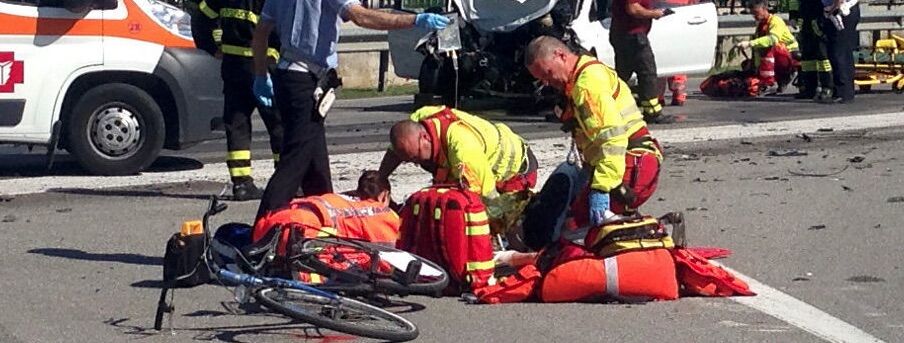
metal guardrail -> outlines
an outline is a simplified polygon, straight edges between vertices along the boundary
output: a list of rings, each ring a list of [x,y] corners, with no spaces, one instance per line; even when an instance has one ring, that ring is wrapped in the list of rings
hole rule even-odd
[[[858,31],[895,30],[904,30],[904,10],[890,10],[886,11],[864,10],[861,15]],[[368,47],[364,50],[352,48],[353,51],[380,51],[374,50],[385,46],[388,50],[388,45],[378,43],[386,43],[387,35],[386,31],[373,30],[356,27],[343,28],[339,44],[354,43],[373,43],[359,46]],[[732,14],[719,16],[718,36],[735,36],[752,35],[755,30],[755,20],[749,15]],[[787,20],[787,14],[781,13],[780,16]],[[350,49],[339,47],[344,52]]]
[[[877,11],[873,10],[866,10],[861,13],[861,18],[857,27],[858,31],[904,30],[904,10]],[[751,15],[724,15],[719,17],[719,36],[735,36],[750,35],[754,34],[755,28],[755,22]],[[788,20],[787,14],[779,14],[783,19]]]

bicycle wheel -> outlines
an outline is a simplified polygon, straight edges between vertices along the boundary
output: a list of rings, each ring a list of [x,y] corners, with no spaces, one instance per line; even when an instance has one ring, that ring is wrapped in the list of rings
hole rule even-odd
[[[401,250],[375,243],[335,237],[313,239],[308,247],[301,249],[320,249],[314,251],[331,251],[332,263],[315,254],[305,254],[304,258],[296,259],[300,264],[322,275],[335,276],[335,280],[324,284],[323,288],[335,291],[341,291],[351,294],[366,294],[374,292],[404,295],[425,295],[438,296],[449,283],[449,277],[442,267],[422,257]],[[369,258],[355,261],[351,258],[346,259],[343,257],[360,256],[371,256],[371,252],[376,252],[379,256],[381,264],[389,268],[390,272],[382,269],[375,273],[370,272],[372,262]],[[419,261],[421,266],[420,273],[409,281],[402,277],[411,261]],[[343,263],[335,263],[341,259]]]
[[[421,262],[421,274],[408,284],[403,284],[392,278],[383,278],[377,279],[377,287],[396,291],[397,292],[407,292],[411,294],[432,295],[438,295],[449,283],[449,277],[447,272],[437,264],[423,257],[401,250],[389,247],[373,244],[371,247],[383,253],[396,253],[405,255],[412,259]],[[433,273],[426,273],[430,271]]]
[[[416,326],[408,320],[386,310],[348,298],[340,297],[333,299],[298,289],[275,287],[265,287],[255,293],[255,298],[265,306],[273,310],[319,327],[364,337],[393,341],[409,341],[415,339],[419,334]]]

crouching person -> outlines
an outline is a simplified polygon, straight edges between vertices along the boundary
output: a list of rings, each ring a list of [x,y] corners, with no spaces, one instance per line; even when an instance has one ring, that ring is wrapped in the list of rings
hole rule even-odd
[[[755,69],[758,76],[761,94],[781,93],[792,80],[793,74],[799,66],[800,54],[797,41],[782,18],[769,12],[767,0],[753,0],[748,3],[748,8],[757,22],[756,39],[740,42],[739,46],[743,48],[752,47],[754,51],[754,59],[752,69]]]
[[[431,173],[435,184],[462,184],[469,190],[485,198],[500,194],[527,191],[535,185],[537,176],[537,161],[524,139],[517,135],[505,124],[491,122],[459,110],[436,106],[427,106],[416,111],[406,120],[396,123],[390,131],[391,147],[384,156],[380,166],[380,175],[386,179],[402,162],[414,162]]]
[[[527,48],[526,64],[530,72],[538,79],[565,92],[568,102],[560,117],[565,131],[570,132],[580,155],[585,176],[589,180],[573,206],[574,217],[577,226],[597,226],[618,214],[632,214],[651,197],[656,188],[662,155],[658,142],[652,137],[626,83],[618,77],[614,70],[593,57],[577,55],[556,38],[543,36],[534,39]]]
[[[399,216],[390,207],[390,184],[378,175],[378,171],[365,171],[358,181],[357,190],[340,194],[332,193],[293,199],[287,207],[267,213],[256,222],[252,234],[253,243],[267,238],[268,234],[280,226],[294,230],[297,238],[306,238],[336,236],[371,241],[393,246],[398,239],[400,222]],[[283,230],[277,250],[277,256],[285,256],[289,248],[290,230]],[[319,282],[320,276],[313,274],[302,273],[301,280],[308,282]]]

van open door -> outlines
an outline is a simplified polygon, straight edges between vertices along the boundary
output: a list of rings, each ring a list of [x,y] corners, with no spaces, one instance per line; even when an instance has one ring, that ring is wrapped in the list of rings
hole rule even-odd
[[[675,13],[654,21],[649,37],[656,59],[657,71],[660,76],[668,76],[676,74],[704,74],[710,70],[714,62],[718,28],[716,7],[713,2],[693,5],[675,6],[662,5],[657,8],[671,8]]]

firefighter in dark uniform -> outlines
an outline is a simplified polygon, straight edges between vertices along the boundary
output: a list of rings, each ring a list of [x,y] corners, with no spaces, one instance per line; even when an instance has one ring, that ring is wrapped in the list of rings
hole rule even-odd
[[[859,45],[859,35],[856,28],[860,19],[860,11],[859,2],[854,2],[847,15],[839,14],[837,10],[840,6],[849,4],[851,0],[824,0],[823,3],[825,12],[841,16],[842,29],[837,28],[834,24],[827,25],[827,47],[829,59],[832,65],[835,90],[834,100],[843,103],[849,103],[854,101],[855,94],[854,85],[855,69],[854,65],[853,52]]]
[[[259,199],[263,192],[253,183],[250,148],[252,139],[251,116],[256,107],[269,133],[269,140],[274,162],[278,163],[283,137],[283,128],[278,111],[271,105],[259,104],[251,89],[254,78],[251,39],[265,0],[202,0],[198,7],[200,13],[192,16],[192,32],[196,46],[222,60],[221,75],[223,81],[224,107],[224,119],[228,152],[226,161],[233,186],[233,200],[241,201]],[[268,52],[273,61],[278,60],[279,40],[275,35],[271,35]],[[218,43],[214,36],[214,31],[221,31],[221,37]]]
[[[832,102],[832,98],[834,85],[831,64],[828,57],[826,29],[827,25],[831,25],[825,17],[822,2],[817,0],[799,1],[801,25],[800,31],[801,71],[799,78],[800,83],[799,87],[800,92],[795,98],[802,99],[813,99],[819,102],[828,103]]]

